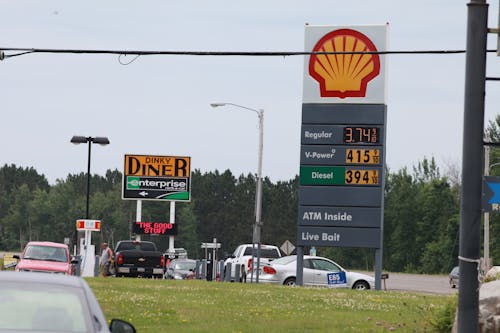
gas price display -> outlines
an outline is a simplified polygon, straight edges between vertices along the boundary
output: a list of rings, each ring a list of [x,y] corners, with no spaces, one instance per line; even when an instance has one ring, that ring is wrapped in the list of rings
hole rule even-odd
[[[346,149],[346,154],[345,159],[347,164],[380,164],[381,158],[380,149]]]
[[[380,143],[380,127],[368,127],[352,126],[348,126],[343,128],[343,143],[359,143],[376,144]]]
[[[345,174],[345,184],[352,185],[379,185],[379,171],[375,169],[346,169]]]

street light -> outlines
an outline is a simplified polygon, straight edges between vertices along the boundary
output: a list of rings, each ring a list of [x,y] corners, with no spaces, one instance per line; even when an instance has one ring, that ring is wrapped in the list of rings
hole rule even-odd
[[[254,112],[258,115],[259,125],[258,157],[258,165],[255,206],[255,221],[253,231],[253,237],[252,241],[254,245],[257,244],[257,262],[256,279],[256,283],[259,283],[260,254],[261,242],[260,238],[262,222],[261,219],[262,195],[262,164],[263,142],[263,132],[264,110],[260,109],[258,110],[232,103],[211,103],[210,105],[215,108],[216,107],[220,107],[228,105],[248,110]],[[253,275],[253,270],[252,271],[252,277]],[[252,255],[253,258],[253,252]]]
[[[91,137],[77,136],[73,136],[70,142],[74,144],[88,143],[88,155],[87,176],[86,199],[86,212],[85,219],[89,219],[89,205],[90,183],[90,174],[91,152],[91,147],[92,143],[99,144],[103,146],[108,145],[110,142],[107,137]],[[78,232],[75,226],[74,245],[74,254],[76,255],[77,240],[78,242],[77,236]]]

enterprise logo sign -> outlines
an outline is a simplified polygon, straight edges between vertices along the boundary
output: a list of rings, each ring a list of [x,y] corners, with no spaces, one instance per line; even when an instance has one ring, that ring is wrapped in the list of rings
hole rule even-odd
[[[139,190],[162,191],[176,192],[179,191],[188,191],[188,178],[161,178],[161,179],[154,177],[145,177],[127,176],[126,189],[129,190]]]

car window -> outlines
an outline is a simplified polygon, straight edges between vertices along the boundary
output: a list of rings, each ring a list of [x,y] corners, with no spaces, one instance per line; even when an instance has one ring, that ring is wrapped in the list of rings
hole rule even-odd
[[[137,249],[143,251],[154,251],[156,250],[154,245],[151,243],[141,243]]]
[[[180,270],[188,270],[193,269],[194,271],[196,263],[192,262],[179,262],[175,264],[175,269]]]
[[[303,266],[304,268],[313,269],[313,265],[312,260],[308,259],[305,259],[303,262]]]
[[[320,259],[312,259],[312,264],[314,268],[315,269],[324,271],[335,272],[339,272],[340,270],[340,268],[332,262]]]
[[[273,248],[261,248],[260,251],[260,257],[265,258],[280,258],[280,254],[277,249]],[[252,256],[252,251],[254,256],[257,256],[257,245],[255,249],[254,252],[252,247],[246,247],[244,255],[247,256]]]
[[[239,254],[242,249],[242,247],[240,246],[238,247],[237,247],[233,254],[233,256],[238,257],[239,257]]]
[[[36,286],[39,288],[29,288],[24,285],[13,283],[0,284],[0,330],[21,330],[75,332],[87,332],[91,330],[87,327],[86,322],[90,322],[90,316],[84,305],[84,295],[82,291],[78,289],[59,286],[52,287],[40,286]],[[22,320],[19,320],[19,313],[23,313]]]
[[[46,260],[63,262],[67,262],[68,258],[66,254],[66,250],[64,248],[51,246],[35,245],[29,245],[26,250],[24,256],[25,259]]]

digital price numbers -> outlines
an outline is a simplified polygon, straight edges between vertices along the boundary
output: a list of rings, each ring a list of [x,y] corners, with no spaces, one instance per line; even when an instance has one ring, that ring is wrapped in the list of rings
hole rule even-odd
[[[379,171],[375,169],[346,169],[345,174],[345,184],[354,185],[379,185]]]
[[[379,149],[346,149],[346,163],[351,164],[380,164],[381,158]]]
[[[365,127],[353,126],[344,127],[343,134],[343,143],[359,143],[376,144],[380,143],[380,127]]]
[[[362,168],[351,168],[343,166],[301,166],[300,171],[300,177],[301,185],[370,185],[378,186],[381,182],[380,178],[381,172],[381,168],[372,168],[368,169]]]

